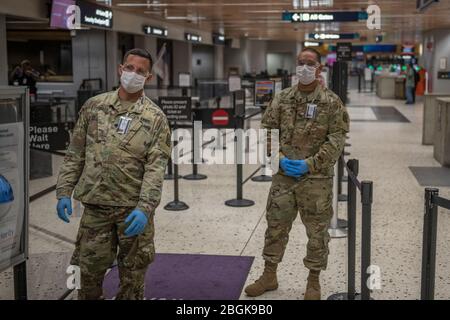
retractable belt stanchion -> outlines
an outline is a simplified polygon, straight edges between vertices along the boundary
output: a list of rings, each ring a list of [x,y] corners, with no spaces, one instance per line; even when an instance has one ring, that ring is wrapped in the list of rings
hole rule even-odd
[[[187,180],[202,180],[207,179],[207,175],[199,174],[198,171],[198,165],[195,161],[195,149],[196,145],[195,142],[196,138],[195,135],[196,133],[194,129],[194,118],[193,116],[192,123],[192,174],[186,175],[183,178]],[[182,96],[188,96],[187,89],[188,88],[183,88],[182,91]]]
[[[370,278],[369,269],[371,265],[371,216],[372,212],[373,192],[373,183],[370,181],[363,181],[361,184],[361,196],[362,210],[361,253],[361,300],[370,300],[371,291],[369,282]]]
[[[250,179],[253,181],[256,182],[271,182],[272,180],[272,176],[265,173],[269,173],[269,171],[267,167],[267,157],[264,157],[264,163],[263,163],[261,168],[263,173],[262,175],[256,176]]]
[[[247,207],[252,206],[256,203],[254,201],[243,198],[243,159],[245,159],[245,154],[242,154],[244,149],[242,147],[242,143],[245,143],[243,139],[239,139],[235,136],[234,140],[235,150],[236,170],[236,174],[237,194],[235,199],[227,200],[225,203],[225,205],[233,207]],[[243,129],[244,125],[245,114],[237,114],[236,117],[236,129]]]
[[[13,267],[14,279],[14,292],[15,300],[27,300],[27,280],[26,265],[26,261],[23,262]]]
[[[333,215],[331,221],[329,230],[328,230],[331,238],[343,238],[347,236],[347,233],[345,229],[339,227],[338,222],[338,163],[336,163],[334,167],[335,172],[333,180]]]
[[[186,210],[190,207],[184,202],[179,200],[179,184],[178,165],[175,160],[174,167],[174,200],[168,203],[164,208],[166,210],[175,211],[179,211]],[[174,146],[178,144],[178,137],[176,133],[177,131],[177,124],[175,123],[173,127],[175,134],[175,141]]]
[[[438,206],[433,202],[433,197],[438,196],[439,192],[438,189],[432,188],[427,188],[425,191],[425,208],[423,234],[422,255],[421,295],[421,300],[434,300],[436,252],[437,226]]]
[[[348,192],[348,204],[347,208],[348,216],[348,257],[347,292],[343,293],[337,293],[330,296],[327,300],[370,300],[371,290],[370,278],[371,248],[371,215],[373,199],[373,183],[370,181],[359,182],[357,177],[359,172],[359,164],[358,160],[353,159],[348,161],[347,166],[349,181],[347,188]],[[355,289],[356,271],[356,235],[357,189],[359,189],[361,194],[362,214],[361,249],[361,294],[357,294]]]
[[[169,158],[167,166],[167,172],[164,177],[164,180],[172,180],[174,179],[173,168],[173,163],[171,158]],[[177,175],[178,178],[182,178],[182,176],[178,174]]]

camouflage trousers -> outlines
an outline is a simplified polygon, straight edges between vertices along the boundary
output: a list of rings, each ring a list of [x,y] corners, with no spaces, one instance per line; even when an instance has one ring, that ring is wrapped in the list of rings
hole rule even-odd
[[[305,266],[311,270],[326,270],[329,251],[328,245],[330,238],[328,230],[333,213],[332,202],[332,192],[333,180],[328,178],[320,179],[316,179],[306,178],[299,182],[289,177],[278,175],[274,175],[273,180],[268,199],[266,217],[268,225],[265,234],[265,245],[263,251],[263,259],[269,262],[276,263],[281,262],[289,239],[289,233],[293,223],[299,212],[302,221],[306,229],[308,240],[306,251],[306,256],[303,260]]]
[[[142,234],[132,237],[127,237],[123,234],[128,225],[123,222],[134,208],[126,207],[96,206],[84,204],[85,208],[80,224],[76,242],[76,247],[71,260],[71,264],[79,266],[81,274],[81,288],[78,293],[79,299],[86,300],[103,299],[102,284],[106,272],[112,265],[117,257],[120,282],[119,292],[115,299],[144,299],[144,279],[148,265],[153,261],[155,252],[154,245],[154,218],[152,214]]]

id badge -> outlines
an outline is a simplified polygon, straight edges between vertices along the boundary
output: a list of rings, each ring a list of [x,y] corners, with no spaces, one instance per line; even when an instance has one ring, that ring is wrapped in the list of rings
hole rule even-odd
[[[117,128],[117,132],[120,134],[125,134],[128,132],[129,128],[132,118],[121,116],[119,120],[118,126]]]
[[[307,106],[305,114],[305,118],[310,119],[314,119],[316,117],[317,109],[317,105],[315,104],[307,104]]]

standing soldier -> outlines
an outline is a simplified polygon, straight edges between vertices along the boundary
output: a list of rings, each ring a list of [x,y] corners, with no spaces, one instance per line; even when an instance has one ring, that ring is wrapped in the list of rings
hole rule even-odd
[[[170,153],[170,131],[166,117],[158,107],[144,95],[143,87],[151,78],[152,58],[146,50],[134,49],[125,54],[123,64],[119,66],[120,88],[116,91],[105,93],[89,99],[81,109],[71,142],[59,174],[57,186],[57,214],[63,221],[69,222],[68,215],[72,214],[71,196],[82,202],[85,207],[77,237],[75,251],[72,257],[71,264],[80,266],[81,280],[80,299],[102,299],[102,284],[105,273],[117,257],[120,279],[120,288],[116,299],[143,299],[144,289],[144,278],[148,265],[154,260],[154,213],[160,201],[164,173]]]
[[[299,79],[299,85],[284,90],[277,94],[265,112],[262,121],[262,126],[267,129],[278,129],[280,138],[280,171],[274,176],[268,199],[266,216],[268,225],[265,234],[265,245],[263,251],[265,266],[262,276],[254,283],[246,287],[245,291],[248,296],[254,297],[262,295],[264,292],[277,289],[278,285],[276,273],[278,263],[282,261],[292,225],[299,211],[308,239],[306,256],[303,261],[309,273],[305,295],[305,300],[320,300],[321,296],[319,278],[320,271],[326,269],[329,251],[328,246],[329,238],[328,229],[333,212],[332,207],[332,194],[334,167],[343,150],[346,134],[349,130],[349,119],[346,109],[340,99],[333,93],[319,84],[318,80],[322,66],[320,53],[313,49],[306,48],[298,56],[297,75]]]

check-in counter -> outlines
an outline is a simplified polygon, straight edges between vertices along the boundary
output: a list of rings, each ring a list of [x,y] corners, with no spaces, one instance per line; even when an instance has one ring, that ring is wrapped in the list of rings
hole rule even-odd
[[[381,74],[376,77],[376,93],[379,98],[386,99],[405,99],[405,78],[401,76],[385,74]]]
[[[437,161],[443,166],[450,167],[450,97],[445,98],[437,98],[437,108],[435,128],[434,143],[434,156]]]
[[[423,120],[423,124],[422,145],[433,145],[434,141],[435,127],[437,107],[437,99],[439,98],[450,97],[450,93],[444,94],[437,93],[428,94],[424,95]]]

